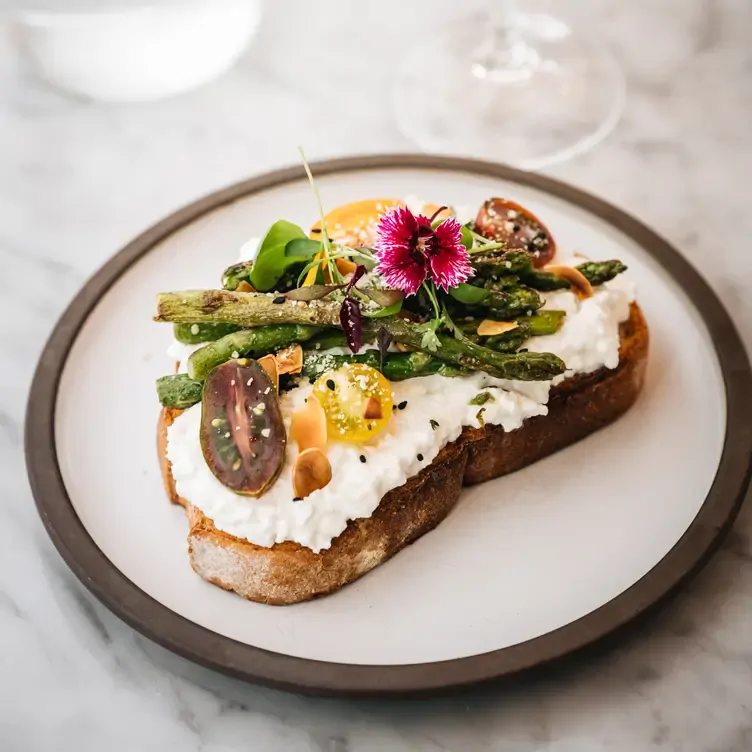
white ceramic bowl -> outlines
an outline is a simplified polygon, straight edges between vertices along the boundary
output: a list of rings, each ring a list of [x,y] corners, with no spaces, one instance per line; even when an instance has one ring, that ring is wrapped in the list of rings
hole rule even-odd
[[[41,76],[62,89],[97,100],[127,102],[155,100],[187,91],[210,81],[228,70],[246,49],[258,26],[261,14],[261,0],[184,0],[124,5],[98,4],[78,5],[75,10],[47,9],[19,11],[15,16],[23,46]]]

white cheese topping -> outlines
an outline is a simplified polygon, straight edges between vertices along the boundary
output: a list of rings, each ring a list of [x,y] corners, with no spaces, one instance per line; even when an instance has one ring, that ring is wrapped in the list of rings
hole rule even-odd
[[[395,410],[386,430],[368,444],[351,444],[330,440],[326,452],[334,471],[331,482],[302,501],[295,501],[290,472],[299,451],[293,442],[288,443],[285,464],[276,483],[260,499],[249,499],[237,495],[222,485],[211,472],[204,460],[198,439],[202,405],[191,407],[170,428],[168,436],[168,457],[172,464],[178,492],[205,513],[219,529],[266,547],[287,540],[293,540],[316,551],[329,547],[331,541],[343,531],[350,519],[370,517],[386,492],[401,485],[432,461],[443,446],[457,438],[465,425],[479,427],[478,414],[482,408],[469,402],[484,390],[492,396],[483,406],[483,420],[503,425],[506,430],[518,429],[525,418],[546,413],[544,402],[501,388],[505,383],[477,372],[471,376],[455,379],[433,376],[411,379],[393,384],[395,405],[407,401],[405,408]],[[292,413],[302,406],[312,387],[307,383],[282,395],[280,403],[288,432]]]
[[[387,429],[374,440],[363,446],[331,441],[326,449],[334,471],[331,483],[298,503],[293,500],[291,469],[297,455],[295,443],[289,442],[285,464],[276,483],[258,500],[235,495],[215,478],[204,461],[198,439],[201,405],[190,408],[168,429],[168,453],[179,494],[203,511],[219,529],[262,546],[290,540],[318,551],[328,548],[351,519],[370,517],[386,492],[397,487],[430,463],[445,445],[457,438],[464,426],[477,426],[480,407],[469,402],[483,390],[494,396],[484,404],[482,418],[486,423],[499,424],[509,431],[519,428],[527,417],[546,414],[549,386],[572,374],[590,372],[601,367],[616,368],[619,358],[619,323],[627,319],[635,291],[631,282],[621,276],[597,288],[593,297],[580,302],[569,290],[547,294],[545,308],[564,310],[568,313],[560,330],[554,335],[533,338],[524,344],[529,350],[553,352],[566,362],[569,371],[552,382],[504,382],[479,372],[466,377],[448,378],[436,375],[393,383],[395,405],[407,400],[405,409],[395,411]],[[280,404],[287,428],[293,413],[309,393],[312,386],[306,382],[281,396]]]

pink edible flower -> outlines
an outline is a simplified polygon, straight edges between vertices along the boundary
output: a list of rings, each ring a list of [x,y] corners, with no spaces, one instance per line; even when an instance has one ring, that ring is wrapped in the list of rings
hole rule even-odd
[[[468,252],[461,240],[461,225],[453,218],[446,219],[435,228],[431,228],[431,219],[422,215],[415,215],[406,207],[397,207],[386,212],[381,218],[377,227],[377,238],[375,245],[378,272],[391,288],[401,290],[408,294],[415,294],[428,277],[445,291],[467,280],[472,274]]]

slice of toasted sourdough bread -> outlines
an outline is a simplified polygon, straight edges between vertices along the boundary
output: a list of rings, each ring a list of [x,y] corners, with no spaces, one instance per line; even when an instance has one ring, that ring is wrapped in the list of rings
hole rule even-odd
[[[489,425],[482,429],[466,429],[458,440],[446,446],[432,463],[401,486],[386,493],[371,518],[353,520],[328,548],[318,553],[291,541],[264,548],[216,529],[211,520],[177,493],[166,453],[167,429],[182,411],[163,409],[158,428],[158,449],[166,490],[172,502],[184,505],[189,521],[188,547],[192,568],[207,581],[254,601],[278,605],[297,603],[333,592],[371,570],[438,525],[446,517],[459,498],[462,486],[480,483],[518,470],[583,438],[618,418],[633,404],[644,382],[648,348],[648,330],[639,306],[632,304],[629,319],[621,325],[620,363],[616,369],[601,369],[593,373],[569,378],[551,390],[547,415],[528,419],[519,429],[506,433],[501,427]]]

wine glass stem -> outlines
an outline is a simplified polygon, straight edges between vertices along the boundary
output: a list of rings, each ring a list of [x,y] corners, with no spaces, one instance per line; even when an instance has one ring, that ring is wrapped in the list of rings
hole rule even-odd
[[[506,83],[513,83],[527,80],[532,74],[540,61],[537,51],[526,42],[517,0],[488,0],[487,31],[484,40],[473,57],[472,72],[476,77]]]

